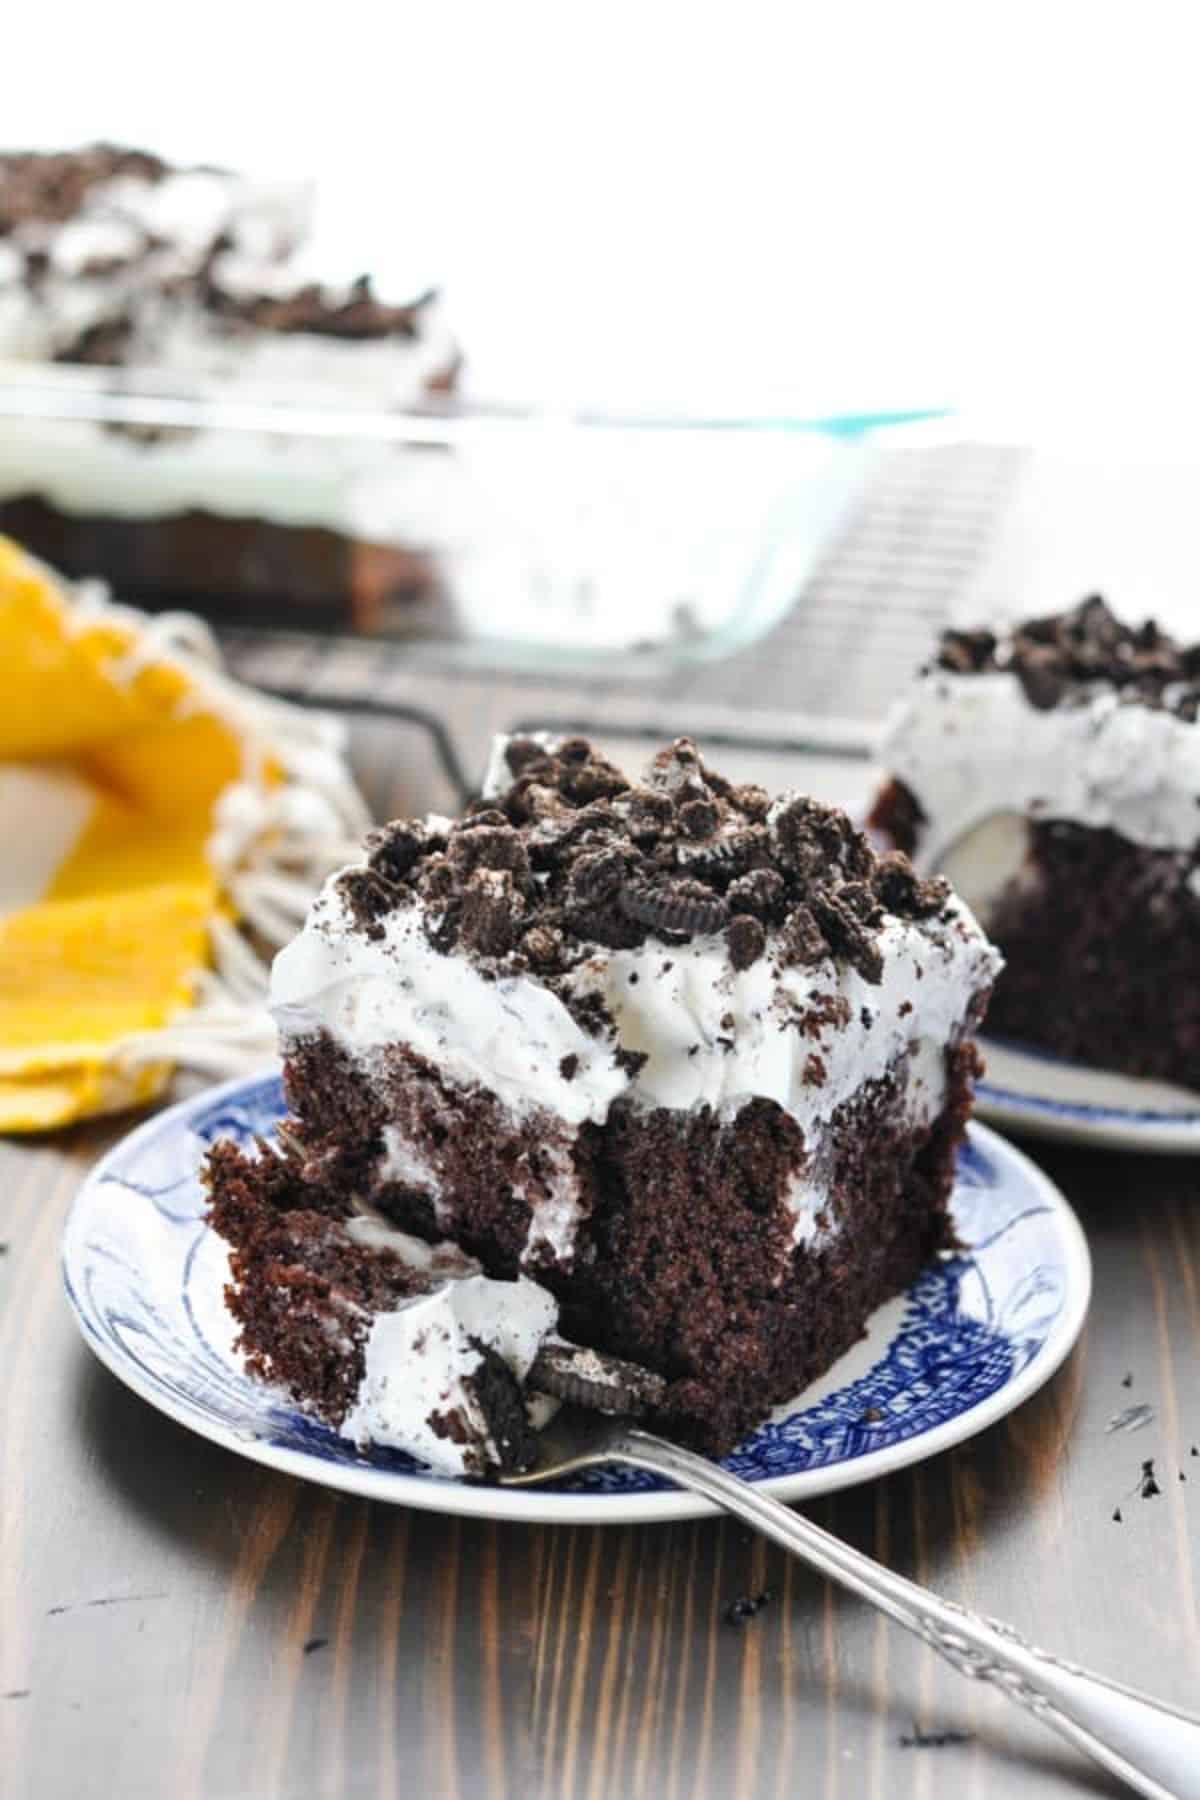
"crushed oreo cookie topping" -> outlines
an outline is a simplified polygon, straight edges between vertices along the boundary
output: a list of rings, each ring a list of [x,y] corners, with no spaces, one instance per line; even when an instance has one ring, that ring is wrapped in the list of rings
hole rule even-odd
[[[725,1623],[736,1627],[740,1627],[755,1617],[771,1602],[772,1595],[770,1590],[764,1590],[756,1594],[739,1596],[726,1606],[722,1615]]]
[[[461,949],[499,975],[534,971],[549,980],[568,972],[597,948],[636,949],[651,937],[672,944],[724,932],[731,965],[740,971],[771,955],[780,969],[841,957],[873,985],[882,977],[881,932],[888,914],[919,923],[942,915],[951,897],[944,880],[921,880],[898,852],[880,858],[842,812],[805,797],[787,797],[773,804],[761,788],[733,785],[710,769],[691,740],[680,739],[655,755],[644,783],[632,783],[582,737],[553,744],[518,736],[504,746],[508,787],[476,804],[461,822],[442,828],[401,821],[371,835],[367,867],[342,879],[353,917],[367,936],[379,936],[387,909],[408,906],[418,894],[427,907],[426,930],[440,950]]]
[[[29,221],[66,221],[75,216],[89,190],[120,177],[133,176],[148,183],[162,180],[168,166],[153,154],[106,144],[97,144],[83,150],[64,152],[7,152],[0,156],[0,238]]]
[[[1024,621],[1004,643],[991,630],[949,630],[942,635],[935,666],[960,675],[1011,671],[1018,679],[1030,705],[1044,711],[1069,701],[1099,684],[1111,684],[1129,699],[1172,712],[1191,723],[1200,715],[1200,644],[1182,646],[1151,619],[1135,627],[1121,623],[1099,595],[1093,595],[1068,611]]]
[[[343,339],[360,340],[399,336],[412,339],[418,335],[421,311],[435,298],[430,292],[411,304],[387,305],[374,294],[370,277],[364,274],[354,281],[346,294],[331,294],[317,284],[304,284],[282,298],[267,294],[242,295],[225,290],[210,272],[201,295],[209,311],[232,324],[251,326],[284,334],[300,332]]]

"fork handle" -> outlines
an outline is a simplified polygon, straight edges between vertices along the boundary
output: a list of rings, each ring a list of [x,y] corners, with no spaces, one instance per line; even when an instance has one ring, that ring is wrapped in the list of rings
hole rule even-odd
[[[963,1675],[992,1684],[1149,1800],[1200,1800],[1200,1720],[1035,1648],[1002,1622],[982,1617],[933,1595],[840,1541],[811,1521],[706,1459],[632,1426],[605,1445],[605,1458],[649,1470],[713,1501],[837,1583],[865,1599],[926,1642]]]

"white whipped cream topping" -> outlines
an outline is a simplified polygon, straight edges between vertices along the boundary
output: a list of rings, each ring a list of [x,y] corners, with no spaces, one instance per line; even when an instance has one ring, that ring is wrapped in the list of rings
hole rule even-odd
[[[822,1122],[866,1080],[877,1079],[923,1036],[947,1041],[962,1018],[967,996],[991,977],[997,959],[965,908],[956,907],[944,934],[937,940],[910,922],[889,916],[878,939],[883,958],[882,983],[873,986],[847,964],[830,958],[810,967],[773,968],[770,949],[745,971],[732,968],[724,938],[710,936],[672,947],[651,939],[639,949],[609,952],[581,967],[575,986],[599,990],[615,1017],[622,1045],[648,1057],[632,1085],[637,1098],[646,1105],[686,1111],[704,1104],[726,1113],[752,1097],[774,1100],[807,1132]],[[793,1021],[820,1000],[833,1000],[841,1019],[802,1033]],[[824,1080],[816,1081],[810,1062],[815,1055],[824,1066]]]
[[[1014,812],[1036,820],[1065,820],[1089,827],[1112,829],[1136,844],[1155,849],[1192,850],[1200,836],[1200,728],[1166,711],[1120,700],[1110,688],[1081,701],[1040,711],[1029,704],[1015,675],[1001,671],[964,675],[936,669],[921,679],[890,717],[881,742],[882,765],[914,793],[928,821],[916,858],[919,867],[931,869],[957,838],[995,812]]]
[[[449,1082],[483,1086],[520,1116],[543,1106],[569,1125],[602,1119],[627,1082],[607,1042],[588,1036],[549,988],[525,976],[488,980],[465,955],[439,955],[424,934],[425,909],[418,903],[387,916],[383,937],[373,941],[357,928],[333,877],[326,885],[297,938],[277,955],[272,972],[270,1003],[285,1043],[324,1028],[359,1061],[399,1041],[428,1060]],[[560,1065],[568,1055],[579,1059],[574,1080],[564,1078]]]
[[[468,1271],[372,1320],[366,1343],[364,1373],[353,1405],[339,1428],[342,1435],[364,1446],[370,1443],[401,1449],[447,1474],[479,1473],[500,1459],[489,1426],[471,1388],[470,1378],[484,1361],[472,1338],[501,1355],[519,1382],[524,1381],[543,1341],[557,1323],[558,1304],[546,1290],[522,1276],[514,1282],[494,1280]],[[346,1231],[357,1242],[394,1251],[419,1270],[427,1270],[443,1252],[369,1217],[350,1220]],[[435,1431],[434,1419],[457,1411],[469,1437],[464,1444]],[[460,1259],[465,1271],[479,1268],[468,1258]]]
[[[7,303],[0,313],[0,357],[47,359],[66,347],[85,329],[133,310],[139,330],[152,331],[164,308],[156,283],[195,274],[218,239],[226,239],[242,254],[259,253],[269,261],[288,253],[308,226],[313,194],[307,184],[291,182],[258,183],[230,173],[185,169],[170,172],[157,182],[130,172],[90,188],[77,215],[63,222],[33,220],[18,226],[11,237],[11,255],[0,268]],[[24,251],[44,252],[50,264],[48,274],[31,288],[21,279]],[[132,257],[117,267],[85,275],[88,264]],[[154,360],[149,344],[140,360]]]
[[[79,277],[89,265],[124,261],[134,256],[145,243],[136,225],[120,218],[81,217],[68,221],[54,230],[48,241],[49,268],[56,274],[68,277]]]
[[[615,1062],[611,1040],[586,1035],[561,1000],[532,975],[487,979],[464,954],[440,955],[428,944],[420,901],[385,917],[382,937],[373,941],[357,928],[332,877],[298,937],[275,959],[270,1000],[285,1044],[324,1029],[369,1073],[381,1050],[400,1041],[429,1061],[448,1082],[488,1089],[518,1118],[544,1113],[567,1129],[604,1120],[616,1098],[684,1113],[706,1104],[729,1119],[751,1098],[772,1099],[797,1120],[811,1152],[810,1179],[794,1195],[797,1242],[815,1238],[824,1201],[817,1188],[822,1130],[838,1107],[866,1082],[900,1066],[909,1070],[909,1110],[915,1124],[931,1121],[943,1103],[944,1085],[930,1070],[962,1025],[973,994],[993,979],[1001,963],[967,909],[957,902],[935,932],[891,916],[882,928],[883,982],[873,987],[848,965],[830,958],[810,968],[774,969],[770,952],[742,972],[732,968],[724,938],[709,935],[675,947],[651,938],[638,950],[600,951],[571,974],[577,993],[599,993],[616,1021],[621,1047],[645,1054],[647,1061],[632,1077]],[[535,1208],[526,1255],[543,1243],[560,1256],[568,1253],[581,1217],[576,1176],[565,1154],[550,1199]],[[802,1033],[794,1021],[819,1003],[833,1016]],[[566,1057],[578,1059],[572,1079],[561,1072]]]
[[[817,1133],[813,1157],[794,1180],[786,1202],[794,1217],[791,1244],[819,1247],[837,1236],[841,1226],[828,1211],[829,1189],[826,1148],[829,1140]],[[931,1123],[942,1110],[946,1096],[945,1044],[933,1037],[917,1038],[905,1056],[902,1074],[904,1085],[902,1112],[906,1122],[913,1128]]]

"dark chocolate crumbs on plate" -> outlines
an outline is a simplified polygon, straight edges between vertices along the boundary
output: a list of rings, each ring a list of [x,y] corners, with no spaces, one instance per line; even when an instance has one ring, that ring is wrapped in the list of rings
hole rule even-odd
[[[764,1590],[755,1595],[745,1595],[739,1596],[725,1607],[722,1617],[725,1623],[739,1628],[753,1618],[770,1603],[772,1596],[770,1590]]]
[[[971,1734],[953,1730],[924,1731],[914,1723],[910,1734],[901,1736],[899,1740],[900,1746],[904,1748],[942,1748],[966,1744],[972,1741]]]
[[[576,1077],[580,1065],[578,1054],[571,1052],[564,1056],[559,1062],[559,1073],[563,1080],[570,1082]]]
[[[1114,1510],[1111,1516],[1113,1522],[1122,1523],[1123,1521],[1123,1516],[1119,1506],[1113,1509]]]
[[[1154,1459],[1146,1459],[1142,1464],[1139,1489],[1140,1496],[1143,1500],[1159,1496],[1162,1491],[1155,1476],[1154,1465]]]

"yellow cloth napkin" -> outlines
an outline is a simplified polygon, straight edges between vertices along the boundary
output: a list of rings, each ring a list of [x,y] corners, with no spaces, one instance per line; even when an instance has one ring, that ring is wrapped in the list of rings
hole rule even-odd
[[[72,590],[7,539],[0,538],[0,1131],[37,1130],[146,1100],[160,1091],[177,1059],[219,1074],[263,1054],[270,1042],[261,1006],[265,966],[231,928],[246,915],[269,943],[281,940],[323,872],[343,855],[366,821],[329,726],[243,689],[221,673],[203,627],[189,618],[150,619],[87,588]]]

